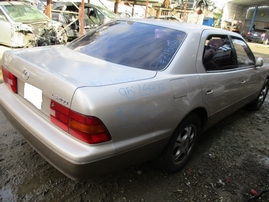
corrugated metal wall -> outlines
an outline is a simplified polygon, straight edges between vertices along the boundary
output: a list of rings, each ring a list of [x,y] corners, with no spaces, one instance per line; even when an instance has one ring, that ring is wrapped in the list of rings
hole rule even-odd
[[[254,25],[255,23],[255,28],[262,28],[269,27],[269,6],[267,7],[258,7],[257,13],[256,15]],[[247,11],[245,20],[245,24],[244,28],[247,28],[249,25],[254,14],[254,12],[255,8],[249,8]]]
[[[255,19],[255,28],[260,28],[269,27],[269,7],[258,7],[258,10]],[[249,25],[252,18],[254,14],[255,8],[249,8],[247,11],[245,20],[245,24],[248,25]]]
[[[233,4],[228,2],[225,6],[224,8],[223,15],[222,23],[222,27],[223,29],[225,24],[224,21],[227,20],[232,20],[235,16],[235,20],[242,21],[241,32],[247,32],[249,29],[250,24],[252,17],[253,16],[255,7],[250,8],[242,5]],[[269,6],[265,6],[261,7],[258,7],[258,12],[257,12],[254,24],[255,24],[255,28],[260,28],[269,27]]]

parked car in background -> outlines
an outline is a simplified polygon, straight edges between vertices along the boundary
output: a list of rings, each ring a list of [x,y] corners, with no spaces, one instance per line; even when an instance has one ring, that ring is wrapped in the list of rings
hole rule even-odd
[[[22,2],[24,2],[36,8],[41,12],[44,13],[46,6],[46,2],[39,0],[22,0]]]
[[[201,133],[214,124],[244,106],[252,110],[259,110],[267,96],[269,85],[269,66],[263,65],[263,59],[255,57],[244,39],[236,33],[211,27],[164,20],[136,19],[116,20],[101,26],[66,45],[41,47],[21,50],[5,51],[2,60],[2,67],[4,83],[0,85],[0,108],[10,122],[14,125],[37,152],[60,171],[73,179],[84,179],[89,176],[111,171],[152,159],[165,172],[176,172],[186,165],[198,143]]]
[[[246,40],[250,42],[251,42],[251,41],[265,44],[269,44],[269,30],[267,29],[254,29],[251,31],[249,31],[245,37]]]
[[[79,29],[80,25],[79,20],[79,10],[78,10],[81,4],[80,2],[58,2],[53,4],[52,9],[52,20],[58,21],[62,23],[66,28],[67,35],[70,40],[71,40],[78,37],[79,35]],[[84,33],[86,33],[94,28],[112,20],[117,18],[118,16],[116,14],[109,10],[103,7],[87,3],[85,3],[84,6]]]
[[[32,6],[22,2],[14,1],[0,1],[0,25],[1,29],[0,34],[0,44],[11,47],[28,47],[49,45],[60,44],[66,43],[67,39],[66,33],[63,29],[63,25],[59,22],[54,21],[50,20],[47,16]]]

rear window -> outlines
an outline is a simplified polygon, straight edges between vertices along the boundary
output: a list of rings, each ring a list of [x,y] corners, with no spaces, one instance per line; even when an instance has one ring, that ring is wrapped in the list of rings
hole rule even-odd
[[[70,43],[68,47],[75,50],[90,56],[118,64],[138,68],[152,70],[161,70],[167,66],[171,61],[186,36],[186,33],[176,30],[158,26],[135,22],[127,21],[117,21],[103,26]]]

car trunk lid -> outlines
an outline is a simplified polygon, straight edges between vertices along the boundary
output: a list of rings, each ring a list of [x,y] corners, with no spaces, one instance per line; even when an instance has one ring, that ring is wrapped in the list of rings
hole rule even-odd
[[[39,69],[42,69],[49,72],[54,75],[77,87],[86,86],[97,86],[110,85],[125,82],[147,79],[152,78],[156,75],[156,71],[151,71],[122,66],[95,58],[86,55],[72,50],[64,46],[55,46],[54,48],[46,47],[40,47],[32,49],[26,49],[22,51],[18,51],[14,52],[18,57],[22,58],[30,64],[33,65]]]
[[[108,85],[114,85],[120,83],[133,81],[151,78],[155,76],[156,72],[152,71],[141,70],[124,66],[120,66],[115,64],[92,58],[86,55],[71,50],[63,46],[55,46],[54,48],[48,47],[42,47],[11,51],[6,51],[3,57],[3,67],[9,72],[16,76],[17,80],[17,92],[23,99],[28,101],[48,117],[50,116],[50,106],[51,100],[55,100],[66,107],[70,108],[72,99],[75,91],[77,88],[89,86],[94,87]]]

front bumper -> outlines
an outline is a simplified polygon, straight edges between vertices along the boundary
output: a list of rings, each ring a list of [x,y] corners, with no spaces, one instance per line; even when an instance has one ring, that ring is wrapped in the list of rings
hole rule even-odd
[[[156,153],[152,148],[158,148],[163,146],[163,140],[159,140],[148,145],[132,149],[128,151],[116,154],[112,142],[96,145],[88,145],[77,140],[57,127],[50,123],[49,119],[43,115],[43,117],[39,111],[29,104],[29,107],[19,95],[11,93],[5,84],[0,84],[0,109],[9,121],[20,133],[33,148],[45,159],[58,170],[67,176],[72,179],[81,180],[94,175],[106,173],[117,170],[123,167],[129,166],[156,157]]]

